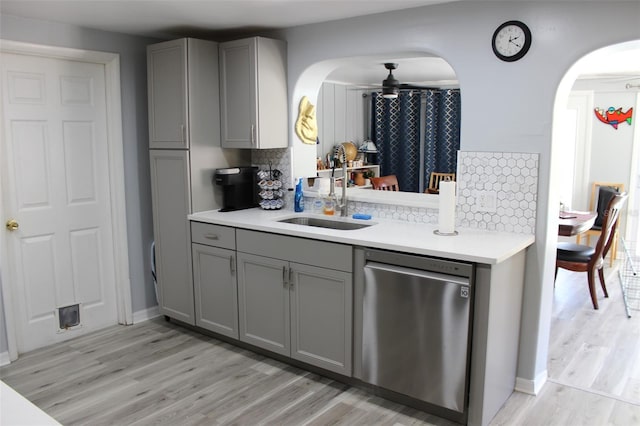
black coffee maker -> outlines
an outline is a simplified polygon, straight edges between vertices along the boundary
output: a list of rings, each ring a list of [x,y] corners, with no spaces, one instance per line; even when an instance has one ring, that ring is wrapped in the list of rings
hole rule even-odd
[[[232,211],[256,207],[258,206],[257,195],[257,167],[238,167],[232,168],[216,169],[214,175],[215,184],[222,186],[223,192],[223,205],[220,211],[223,212]]]

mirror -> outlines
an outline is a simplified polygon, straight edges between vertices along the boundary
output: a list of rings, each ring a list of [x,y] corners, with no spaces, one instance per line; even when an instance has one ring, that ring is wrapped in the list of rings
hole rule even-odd
[[[387,77],[388,71],[384,66],[385,61],[397,63],[397,69],[393,71],[395,77],[402,85],[401,96],[421,94],[420,88],[458,89],[459,85],[455,73],[449,64],[442,58],[432,56],[415,58],[362,58],[345,60],[343,65],[331,72],[324,81],[319,93],[317,104],[318,135],[317,156],[319,162],[327,163],[327,154],[331,153],[335,145],[347,141],[352,141],[359,147],[365,140],[380,138],[380,133],[371,135],[372,101],[372,93],[381,91],[382,80]],[[409,189],[401,187],[401,191],[422,192],[428,187],[428,176],[425,177],[424,162],[425,151],[423,142],[419,147],[413,146],[404,151],[414,151],[411,155],[417,157],[415,167],[410,167],[410,173],[413,178]],[[385,151],[388,159],[381,158],[385,154],[367,155],[368,159],[382,161],[377,172],[383,174],[399,174],[407,170],[394,171],[399,165],[398,161],[389,163],[389,152]],[[414,114],[415,130],[420,132],[418,143],[425,140],[424,114],[426,102],[422,93],[422,111],[418,111]],[[382,99],[378,98],[376,103],[379,118]],[[362,154],[359,159],[366,157]]]

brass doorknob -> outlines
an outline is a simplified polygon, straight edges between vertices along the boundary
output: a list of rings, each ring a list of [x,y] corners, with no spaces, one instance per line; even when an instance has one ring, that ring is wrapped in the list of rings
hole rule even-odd
[[[6,228],[10,231],[15,231],[19,228],[19,224],[15,219],[11,219],[6,222]]]

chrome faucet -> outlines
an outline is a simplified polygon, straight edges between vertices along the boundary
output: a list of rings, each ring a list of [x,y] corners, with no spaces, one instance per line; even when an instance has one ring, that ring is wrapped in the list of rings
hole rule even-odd
[[[347,198],[346,191],[348,185],[347,168],[346,151],[343,145],[339,143],[334,151],[334,161],[341,161],[342,165],[342,194],[340,204],[336,204],[336,208],[340,209],[340,216],[344,217],[348,217],[348,202]],[[332,179],[330,189],[330,197],[333,196],[335,200],[335,184],[334,179]]]

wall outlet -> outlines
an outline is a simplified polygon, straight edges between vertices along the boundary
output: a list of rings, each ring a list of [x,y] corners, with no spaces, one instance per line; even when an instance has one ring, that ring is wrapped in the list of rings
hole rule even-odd
[[[476,201],[475,205],[478,211],[483,212],[496,212],[497,206],[497,191],[478,191],[476,195]]]

